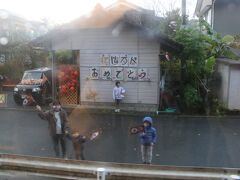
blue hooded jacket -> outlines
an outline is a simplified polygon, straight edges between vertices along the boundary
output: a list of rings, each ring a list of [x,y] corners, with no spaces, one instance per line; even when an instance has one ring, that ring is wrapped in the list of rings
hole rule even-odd
[[[143,123],[146,122],[148,122],[150,125],[149,126],[144,128],[144,133],[141,133],[140,136],[141,144],[146,145],[151,145],[151,143],[155,144],[156,142],[156,129],[152,127],[152,118],[150,117],[146,117],[143,119]]]

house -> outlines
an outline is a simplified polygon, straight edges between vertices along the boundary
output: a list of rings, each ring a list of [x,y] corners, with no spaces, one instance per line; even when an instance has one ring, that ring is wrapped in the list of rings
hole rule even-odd
[[[212,27],[215,31],[223,35],[229,34],[232,35],[236,35],[240,33],[240,25],[238,22],[240,15],[240,0],[198,0],[196,5],[195,14],[199,17],[203,17]],[[221,57],[217,59],[217,71],[220,75],[221,81],[218,92],[218,97],[225,107],[230,110],[240,110],[240,101],[238,93],[238,89],[240,85],[240,63],[235,60],[231,60],[225,57]],[[233,49],[232,50],[237,56],[240,50]]]
[[[239,22],[240,12],[240,1],[238,0],[198,0],[197,3],[195,10],[195,14],[199,17],[203,17],[212,27],[215,31],[220,33],[223,35],[229,34],[231,35],[235,35],[240,33],[240,26]]]
[[[159,61],[160,48],[174,50],[179,50],[180,46],[166,37],[148,28],[151,24],[156,24],[158,20],[153,11],[142,8],[123,0],[120,0],[105,9],[101,5],[97,5],[90,16],[84,16],[57,29],[38,39],[37,43],[43,45],[52,51],[65,50],[74,50],[78,52],[76,59],[80,72],[80,90],[79,103],[82,105],[113,105],[112,90],[117,80],[121,82],[121,84],[126,90],[126,94],[123,105],[130,109],[138,109],[154,111],[158,110],[159,100],[160,62]],[[94,100],[89,98],[90,94],[94,94]]]
[[[218,92],[218,95],[221,101],[225,107],[231,110],[240,110],[240,101],[239,90],[238,90],[240,86],[240,62],[235,60],[231,60],[224,58],[218,58],[217,61],[217,70],[221,77],[221,85]]]

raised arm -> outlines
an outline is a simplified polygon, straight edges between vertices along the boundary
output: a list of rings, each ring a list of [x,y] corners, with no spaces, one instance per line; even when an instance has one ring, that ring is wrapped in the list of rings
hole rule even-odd
[[[49,112],[50,111],[43,112],[41,107],[38,105],[37,104],[36,109],[38,112],[39,117],[44,120],[48,120],[48,117],[47,119]]]

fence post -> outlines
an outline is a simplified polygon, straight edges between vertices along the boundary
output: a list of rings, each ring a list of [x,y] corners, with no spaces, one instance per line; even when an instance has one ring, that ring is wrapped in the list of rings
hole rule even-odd
[[[97,180],[105,180],[106,175],[106,171],[105,168],[98,168],[97,171]]]

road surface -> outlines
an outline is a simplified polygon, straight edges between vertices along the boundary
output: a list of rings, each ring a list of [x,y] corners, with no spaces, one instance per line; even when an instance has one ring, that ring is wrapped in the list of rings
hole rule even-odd
[[[157,130],[158,139],[154,149],[153,164],[177,166],[193,166],[216,167],[240,167],[240,159],[239,155],[240,149],[240,123],[239,118],[214,118],[192,117],[166,116],[159,116],[154,121],[154,126]],[[115,114],[93,114],[86,112],[81,113],[76,109],[69,115],[71,126],[79,129],[84,134],[96,130],[101,129],[103,133],[95,140],[86,143],[85,150],[85,155],[88,160],[112,162],[131,163],[141,163],[140,155],[139,140],[138,135],[129,135],[128,131],[130,127],[140,124],[142,117],[132,116],[122,116]],[[46,121],[42,120],[38,117],[36,112],[27,110],[7,110],[0,109],[1,124],[0,129],[0,153],[10,153],[39,156],[54,157],[51,140],[48,133],[48,125]],[[70,141],[68,141],[68,158],[74,158]]]

